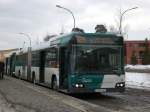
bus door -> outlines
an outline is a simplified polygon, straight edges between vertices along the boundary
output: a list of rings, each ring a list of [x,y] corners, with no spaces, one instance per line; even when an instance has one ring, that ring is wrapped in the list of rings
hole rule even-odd
[[[60,83],[60,88],[65,89],[67,88],[67,81],[68,67],[68,59],[69,61],[67,54],[67,49],[65,47],[61,47],[59,50],[59,71],[60,75],[59,73],[60,77],[59,75],[60,79],[59,77]]]
[[[40,54],[40,63],[39,70],[40,68],[39,73],[40,71],[39,76],[39,81],[40,83],[44,83],[45,76],[44,78],[45,71],[45,51],[41,51]]]

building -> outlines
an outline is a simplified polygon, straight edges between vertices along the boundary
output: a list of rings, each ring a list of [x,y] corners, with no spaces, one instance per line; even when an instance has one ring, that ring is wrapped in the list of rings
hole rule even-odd
[[[11,52],[19,50],[17,49],[9,49],[7,50],[0,50],[0,62],[4,62],[5,58],[9,56]]]
[[[143,55],[145,48],[145,41],[144,40],[142,41],[125,41],[125,48],[126,52],[125,50],[126,54],[125,58],[126,64],[131,64],[131,57],[133,54],[134,53],[135,53],[137,60],[137,64],[142,64]],[[149,45],[149,49],[150,47],[150,41],[148,41]]]

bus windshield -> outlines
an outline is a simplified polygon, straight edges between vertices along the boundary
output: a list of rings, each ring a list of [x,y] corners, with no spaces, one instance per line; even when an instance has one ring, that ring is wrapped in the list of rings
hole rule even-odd
[[[74,55],[75,56],[74,61],[74,71],[79,73],[87,72],[85,73],[89,72],[89,73],[93,72],[110,73],[111,73],[118,70],[121,66],[121,51],[120,47],[112,46],[106,45],[108,46],[98,45],[75,45],[73,49]]]

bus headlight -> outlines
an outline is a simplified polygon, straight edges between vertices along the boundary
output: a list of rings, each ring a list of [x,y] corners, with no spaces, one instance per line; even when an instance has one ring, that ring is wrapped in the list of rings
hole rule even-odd
[[[83,86],[83,84],[81,84],[78,86],[82,88]]]
[[[79,84],[75,84],[75,87],[78,88],[79,86]]]
[[[117,87],[124,87],[125,85],[125,83],[123,82],[119,82],[121,83],[117,83],[116,86]]]
[[[119,85],[121,84],[117,84],[117,87],[121,86]]]
[[[120,86],[123,87],[124,86],[121,82]]]
[[[83,88],[84,87],[83,84],[75,84],[75,87],[78,88]]]

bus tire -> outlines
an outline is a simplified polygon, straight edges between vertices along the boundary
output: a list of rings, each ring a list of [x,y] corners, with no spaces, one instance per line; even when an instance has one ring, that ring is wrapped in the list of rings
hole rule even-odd
[[[35,76],[35,72],[33,70],[32,75],[32,83],[36,84],[35,83],[35,79],[36,80]]]
[[[53,90],[57,90],[58,89],[57,84],[57,80],[56,76],[52,76],[52,88]]]
[[[21,73],[19,69],[18,74],[18,78],[21,79]]]

